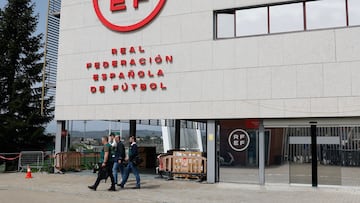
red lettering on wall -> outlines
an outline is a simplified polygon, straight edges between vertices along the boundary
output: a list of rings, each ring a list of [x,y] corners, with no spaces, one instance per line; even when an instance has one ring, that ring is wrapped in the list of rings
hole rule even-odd
[[[155,76],[151,73],[150,69],[148,72],[148,76],[151,78]]]
[[[146,65],[146,59],[144,58],[140,58],[139,61],[140,64],[142,65]]]
[[[130,61],[130,65],[135,66],[136,64],[135,59],[131,59]]]
[[[125,0],[110,0],[110,11],[113,12],[126,10]]]
[[[136,52],[134,47],[130,47],[129,52],[131,54],[135,54]]]
[[[124,73],[121,72],[119,75],[120,80],[121,79],[125,79],[125,77]]]
[[[106,68],[110,67],[109,66],[109,63],[105,61],[103,63],[103,67]]]
[[[112,65],[115,69],[118,65],[118,61],[114,60],[113,62],[112,60]]]
[[[146,84],[142,83],[140,84],[140,88],[142,91],[146,91],[147,87]]]
[[[163,83],[163,82],[160,83],[160,87],[162,90],[166,90],[167,88]]]
[[[115,73],[110,73],[110,78],[113,79],[117,76],[116,75]]]
[[[138,85],[134,83],[132,84],[131,85],[133,90],[135,90],[137,86]]]
[[[99,79],[99,75],[98,74],[94,74],[93,76],[93,80],[96,81],[100,80]]]
[[[101,93],[105,93],[105,86],[99,86],[99,92]]]
[[[128,84],[126,83],[125,82],[122,86],[122,90],[125,92],[128,91]]]
[[[139,0],[134,0],[133,3],[133,7],[136,9],[138,9],[139,5]]]
[[[157,84],[156,83],[152,83],[149,85],[151,90],[156,90],[157,88]]]
[[[128,78],[130,79],[134,79],[135,77],[135,72],[131,70],[131,71],[128,72]]]
[[[107,74],[102,74],[101,77],[102,75],[102,80],[105,81],[107,80]]]
[[[95,86],[91,86],[90,89],[91,93],[96,93],[97,90]]]
[[[117,91],[119,89],[119,85],[113,85],[113,91]]]
[[[136,30],[146,25],[156,17],[164,6],[166,2],[166,0],[159,0],[159,1],[155,6],[155,7],[148,16],[147,16],[133,24],[127,25],[123,25],[115,24],[103,15],[103,13],[100,8],[99,3],[100,0],[93,0],[93,4],[96,15],[103,24],[105,26],[112,30],[122,32],[127,32],[131,31]],[[126,10],[126,7],[125,0],[111,0],[110,3],[110,10],[111,12],[122,11]],[[139,4],[139,0],[133,0],[133,6],[137,11]]]
[[[126,48],[120,48],[120,52],[122,55],[126,55]]]
[[[164,63],[172,63],[174,58],[170,55],[158,55],[154,57],[131,57],[130,59],[120,56],[122,58],[117,58],[113,60],[104,61],[100,62],[86,62],[86,68],[89,69],[93,67],[98,71],[101,68],[108,69],[111,65],[114,69],[121,65],[122,67],[119,72],[111,71],[105,71],[101,73],[92,74],[92,80],[96,82],[100,80],[105,81],[111,80],[114,84],[110,84],[113,91],[114,92],[120,91],[120,84],[117,84],[116,79],[123,80],[123,84],[121,84],[121,88],[122,92],[126,92],[130,89],[134,91],[138,89],[142,91],[153,90],[153,91],[160,90],[166,90],[167,88],[163,82],[156,82],[154,81],[144,82],[148,80],[142,80],[142,82],[138,83],[139,79],[143,79],[146,78],[151,79],[157,77],[164,77],[164,70],[161,68],[154,69],[157,67],[164,66]],[[143,53],[146,51],[140,46],[130,46],[127,48],[112,48],[110,52],[114,55],[122,54],[120,55]],[[99,86],[90,86],[90,92],[94,94],[97,93],[105,93],[105,85]],[[149,65],[150,67],[146,70],[144,65]],[[126,83],[130,80],[128,79],[133,79],[130,84]],[[141,66],[140,70],[136,69]],[[131,64],[131,67],[126,66]]]
[[[166,62],[168,63],[172,63],[173,62],[173,58],[170,54],[170,56],[166,56]]]
[[[144,78],[145,76],[145,72],[143,71],[139,71],[138,74],[139,78]]]
[[[94,66],[95,66],[96,69],[100,69],[100,62],[95,62]]]
[[[159,69],[157,73],[157,76],[160,77],[164,76],[164,73],[162,69]]]

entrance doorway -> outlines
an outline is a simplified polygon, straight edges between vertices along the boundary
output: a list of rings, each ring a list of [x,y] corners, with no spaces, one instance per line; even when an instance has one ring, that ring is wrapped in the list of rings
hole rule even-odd
[[[219,122],[220,130],[219,160],[220,168],[220,182],[226,182],[246,183],[259,184],[259,138],[258,121],[247,119],[241,120],[223,120]],[[265,161],[268,166],[271,160],[270,157],[271,130],[265,130]]]
[[[360,185],[360,178],[356,174],[360,174],[360,155],[359,151],[360,141],[360,127],[356,126],[318,126],[316,129],[317,142],[316,149],[316,156],[317,178],[319,185],[335,185],[358,186]],[[313,183],[312,176],[313,167],[311,163],[313,159],[311,152],[310,127],[289,127],[287,130],[289,141],[288,157],[289,161],[290,183],[311,184]]]
[[[360,150],[360,126],[355,124],[351,125],[342,124],[335,125],[331,123],[345,123],[340,119],[336,120],[328,119],[318,120],[320,124],[316,125],[300,120],[271,120],[264,122],[265,126],[264,135],[264,145],[260,150],[260,143],[259,126],[255,125],[254,119],[242,119],[240,120],[220,120],[218,123],[220,127],[218,139],[217,151],[217,155],[219,166],[220,182],[227,182],[261,184],[265,174],[265,183],[303,184],[316,186],[317,185],[331,185],[360,186]],[[259,163],[260,151],[264,151],[264,160],[265,170]],[[313,173],[315,165],[317,172]],[[316,185],[313,184],[316,176]],[[311,146],[312,142],[317,144]]]

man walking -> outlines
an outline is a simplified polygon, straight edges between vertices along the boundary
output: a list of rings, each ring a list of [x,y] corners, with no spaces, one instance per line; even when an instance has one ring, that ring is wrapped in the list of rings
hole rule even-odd
[[[115,157],[114,161],[113,170],[112,170],[115,181],[115,184],[117,184],[120,186],[120,184],[118,184],[118,171],[120,170],[121,178],[123,177],[124,173],[124,167],[123,163],[125,159],[125,148],[122,142],[121,141],[120,136],[116,136],[115,138],[116,146]]]
[[[100,154],[100,162],[102,163],[100,169],[98,173],[98,176],[95,183],[92,186],[88,186],[88,188],[94,190],[95,192],[101,180],[106,179],[110,176],[111,182],[111,187],[107,190],[111,191],[115,191],[116,190],[115,187],[114,177],[112,173],[113,161],[111,158],[111,146],[108,142],[108,136],[103,136],[102,139],[103,148]]]
[[[138,154],[138,148],[136,142],[136,137],[134,136],[130,136],[129,140],[130,144],[128,156],[128,164],[125,170],[123,178],[121,184],[119,185],[122,189],[123,188],[127,181],[129,176],[129,174],[131,171],[134,175],[136,179],[136,187],[132,188],[135,189],[140,189],[140,178],[137,166]]]

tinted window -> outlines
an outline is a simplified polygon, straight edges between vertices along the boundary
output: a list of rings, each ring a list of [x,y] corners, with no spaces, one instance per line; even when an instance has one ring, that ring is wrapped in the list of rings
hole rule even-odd
[[[283,32],[296,31],[303,30],[304,28],[303,21],[304,23],[303,16],[303,4],[301,3],[297,3],[295,4],[291,4],[275,6],[271,6],[270,9],[270,32],[273,33]]]
[[[267,22],[267,7],[263,7],[259,8],[238,10],[236,12],[236,36],[242,36],[253,35],[264,34],[268,33]]]
[[[309,29],[315,29],[324,28],[337,27],[346,26],[346,15],[345,0],[320,0],[318,1],[311,1],[306,3],[307,27]]]

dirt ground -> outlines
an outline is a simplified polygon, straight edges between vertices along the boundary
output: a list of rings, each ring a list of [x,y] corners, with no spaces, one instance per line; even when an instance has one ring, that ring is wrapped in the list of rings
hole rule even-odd
[[[209,184],[183,180],[168,181],[161,179],[156,179],[151,175],[142,175],[142,189],[139,190],[127,189],[135,185],[134,179],[130,179],[129,184],[115,192],[108,192],[109,183],[101,183],[97,191],[91,191],[86,187],[95,181],[95,175],[88,173],[78,173],[61,175],[59,174],[34,173],[32,179],[25,179],[25,173],[0,173],[0,203],[71,203],[96,203],[129,202],[133,203],[140,202],[157,202],[161,203],[190,202],[293,202],[360,202],[360,188],[354,187],[319,188],[315,189],[310,187],[298,186],[291,186],[287,184],[273,184],[264,186],[245,184],[233,184],[227,183]]]

